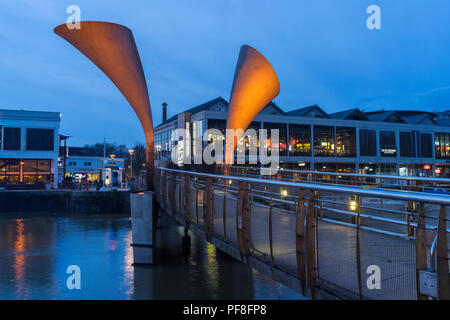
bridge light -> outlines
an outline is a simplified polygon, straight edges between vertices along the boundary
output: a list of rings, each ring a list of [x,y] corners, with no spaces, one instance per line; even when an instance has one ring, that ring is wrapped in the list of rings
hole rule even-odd
[[[286,190],[282,190],[281,194],[282,192],[282,196],[287,197],[288,195],[288,191]]]
[[[350,210],[352,211],[356,211],[357,209],[357,205],[356,201],[351,201],[350,204]]]

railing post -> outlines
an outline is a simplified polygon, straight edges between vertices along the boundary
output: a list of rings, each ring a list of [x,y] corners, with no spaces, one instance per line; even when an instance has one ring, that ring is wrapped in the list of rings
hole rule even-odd
[[[237,206],[236,223],[238,242],[238,247],[241,257],[242,262],[245,256],[248,265],[249,259],[250,246],[249,243],[249,213],[250,209],[249,204],[249,198],[248,191],[249,187],[248,183],[240,183],[239,190]]]
[[[414,222],[415,204],[413,201],[408,201],[407,204],[407,209],[408,215],[406,216],[407,222],[407,235],[410,236],[414,236],[415,231],[415,227],[411,227],[411,222]],[[416,188],[411,186],[410,180],[407,180],[407,190],[410,191],[415,191]]]
[[[416,278],[417,300],[428,300],[427,296],[420,294],[420,270],[427,270],[427,251],[426,240],[425,217],[425,210],[424,203],[419,203],[418,218],[416,236]]]
[[[196,222],[198,226],[199,224],[199,217],[198,210],[199,212],[198,207],[198,193],[199,189],[198,188],[198,183],[195,188],[196,191],[195,200],[196,217]]]
[[[226,226],[226,209],[227,191],[227,186],[225,181],[224,187],[223,194],[224,192],[223,203],[223,223],[224,238],[225,240],[227,239]]]
[[[441,204],[440,211],[437,239],[437,274],[438,300],[450,300],[450,283],[448,259],[449,259],[448,254],[447,235],[446,206]]]
[[[306,220],[306,258],[307,272],[308,284],[311,294],[312,298],[315,299],[316,275],[316,238],[315,240],[316,232],[316,212],[315,208],[316,202],[316,196],[314,191],[310,191],[309,194],[308,206]]]
[[[190,178],[188,174],[185,174],[184,189],[184,198],[183,205],[185,220],[185,226],[188,228],[191,222],[191,202],[190,204],[191,196],[191,191]]]
[[[270,253],[272,264],[274,263],[273,246],[273,227],[272,220],[273,202],[273,198],[271,193],[270,197],[269,208],[269,241]]]
[[[169,175],[165,172],[163,170],[162,181],[162,185],[161,190],[162,190],[161,194],[162,198],[162,203],[161,203],[165,210],[167,211],[167,180]]]
[[[172,215],[175,216],[176,214],[176,204],[175,200],[176,184],[176,175],[172,174],[171,177],[169,185],[169,188],[171,192],[168,193],[169,197],[169,207]]]
[[[363,296],[362,295],[362,284],[361,263],[360,241],[360,236],[361,216],[360,218],[361,210],[361,197],[357,195],[355,200],[357,207],[356,228],[356,266],[358,285],[358,291],[360,300],[362,300]]]
[[[205,190],[203,198],[203,208],[204,228],[205,232],[207,240],[207,241],[211,242],[211,240],[213,233],[213,186],[212,188],[213,180],[209,177],[206,182]]]
[[[302,292],[303,295],[306,295],[305,289],[306,279],[305,259],[306,255],[305,229],[305,223],[304,200],[304,190],[300,190],[297,204],[296,213],[296,247],[297,269],[297,275],[299,279]]]

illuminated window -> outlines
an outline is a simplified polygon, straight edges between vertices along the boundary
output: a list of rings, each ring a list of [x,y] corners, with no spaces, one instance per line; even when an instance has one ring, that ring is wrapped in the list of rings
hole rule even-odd
[[[321,157],[330,157],[335,156],[335,140],[334,127],[330,126],[314,126],[314,156]]]
[[[344,157],[356,157],[356,129],[349,127],[336,127],[336,150],[337,156]]]
[[[311,156],[311,129],[310,125],[289,124],[289,156]]]
[[[287,124],[283,123],[263,123],[263,128],[268,130],[267,133],[267,141],[268,155],[271,148],[276,146],[272,145],[271,136],[271,131],[274,130],[279,130],[279,155],[282,156],[286,156],[287,154]]]

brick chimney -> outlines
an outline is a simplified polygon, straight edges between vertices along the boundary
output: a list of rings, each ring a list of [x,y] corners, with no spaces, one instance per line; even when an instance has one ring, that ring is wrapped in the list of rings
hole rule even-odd
[[[162,122],[168,121],[167,120],[167,103],[163,102],[165,103],[162,103]]]

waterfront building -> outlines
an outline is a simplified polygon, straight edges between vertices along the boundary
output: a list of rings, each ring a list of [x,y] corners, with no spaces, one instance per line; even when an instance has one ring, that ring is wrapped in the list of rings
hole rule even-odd
[[[250,128],[257,129],[279,129],[280,167],[288,169],[309,170],[332,172],[346,172],[368,174],[450,177],[450,125],[438,118],[435,113],[423,111],[383,110],[368,112],[355,108],[329,114],[320,107],[315,105],[286,112],[272,102],[252,121]],[[220,97],[166,119],[155,128],[155,143],[158,159],[170,159],[172,149],[176,143],[171,141],[172,132],[178,128],[188,128],[193,141],[200,139],[208,128],[215,128],[225,132],[228,107],[228,102]],[[224,139],[223,135],[219,137],[209,137],[209,139]]]
[[[58,160],[58,152],[59,140],[58,135],[60,124],[61,116],[59,112],[48,112],[0,109],[0,186],[10,188],[57,188],[57,184]]]
[[[104,157],[93,156],[85,155],[85,148],[69,147],[61,148],[61,154],[64,154],[64,157],[60,157],[59,172],[61,181],[63,176],[69,178],[78,183],[99,183],[105,180],[105,187],[120,187],[123,181],[123,175],[125,167],[125,159],[112,156]]]

